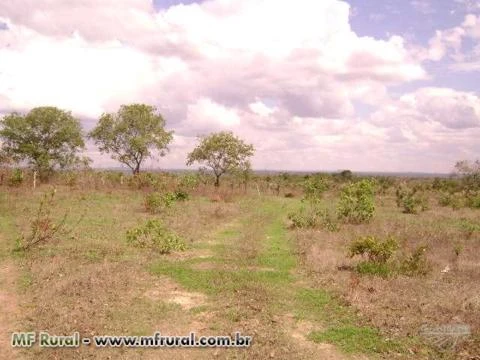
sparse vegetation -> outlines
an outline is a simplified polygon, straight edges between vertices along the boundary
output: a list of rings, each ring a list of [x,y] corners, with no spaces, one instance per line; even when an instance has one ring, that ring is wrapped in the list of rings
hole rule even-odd
[[[374,195],[374,182],[371,180],[365,179],[346,186],[342,189],[338,206],[337,211],[339,218],[348,223],[352,223],[356,224],[369,222],[373,217],[375,212]]]
[[[55,199],[56,189],[51,189],[51,190],[43,194],[43,196],[35,216],[30,223],[30,233],[26,235],[23,235],[17,239],[16,244],[15,251],[27,251],[50,242],[56,240],[57,236],[61,234],[65,235],[65,225],[67,214],[64,215],[60,220],[56,221],[52,215],[52,211],[55,205]]]
[[[430,358],[447,359],[451,355],[440,353],[414,336],[420,325],[432,318],[447,321],[453,316],[461,316],[474,330],[479,322],[471,315],[477,308],[476,241],[480,232],[477,210],[469,207],[460,179],[451,179],[460,189],[455,187],[433,179],[403,179],[406,188],[440,201],[442,194],[454,195],[463,201],[456,211],[432,201],[428,214],[406,216],[396,208],[395,179],[374,195],[374,187],[381,188],[380,180],[358,177],[342,179],[337,175],[253,174],[246,185],[236,173],[226,173],[220,186],[215,187],[212,174],[141,173],[134,175],[110,171],[87,170],[54,174],[49,180],[56,188],[54,206],[37,214],[45,194],[51,194],[45,184],[31,190],[31,170],[21,168],[26,179],[16,187],[0,186],[0,258],[8,259],[15,240],[20,237],[17,249],[25,248],[29,255],[12,257],[19,264],[21,291],[28,306],[20,320],[25,327],[48,329],[53,333],[69,333],[68,325],[55,321],[59,317],[69,317],[81,332],[149,334],[159,326],[180,333],[190,330],[191,324],[201,324],[203,333],[228,333],[241,326],[254,335],[255,345],[245,353],[259,358],[269,357],[272,351],[280,358],[323,356],[324,343],[330,343],[336,351],[380,358]],[[63,350],[34,351],[37,359],[69,357]],[[475,354],[476,338],[472,337],[461,348],[469,354]],[[282,341],[283,347],[261,335],[274,332]],[[65,304],[80,304],[82,312],[67,313]],[[81,357],[96,356],[92,349],[81,348]],[[106,356],[117,357],[116,349],[105,351]],[[15,170],[5,169],[7,181]],[[75,227],[72,220],[86,214]],[[46,239],[31,245],[29,239]],[[457,303],[454,294],[465,294]],[[23,237],[18,230],[28,229]],[[291,230],[285,226],[289,217]],[[275,184],[282,184],[278,193]],[[204,354],[213,355],[208,348]],[[41,236],[41,229],[49,230]]]
[[[409,188],[404,185],[402,185],[396,188],[396,201],[398,207],[402,208],[403,213],[410,214],[416,214],[420,211],[424,211],[428,209],[428,202],[425,196],[417,187]]]
[[[168,254],[174,251],[183,251],[186,249],[186,245],[182,238],[170,230],[169,230],[158,220],[148,220],[145,224],[128,230],[126,235],[128,243],[136,247],[145,248],[159,252],[161,254]]]

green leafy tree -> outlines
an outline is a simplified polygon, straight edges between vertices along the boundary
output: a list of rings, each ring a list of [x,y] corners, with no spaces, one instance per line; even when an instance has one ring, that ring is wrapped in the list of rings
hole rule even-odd
[[[102,115],[96,127],[89,133],[89,137],[94,140],[102,153],[110,153],[112,158],[124,164],[130,168],[134,174],[139,174],[142,163],[148,158],[153,157],[153,151],[157,151],[160,156],[164,156],[168,150],[168,145],[171,141],[173,137],[173,131],[165,131],[165,121],[161,115],[156,113],[156,107],[143,104],[132,104],[130,105],[122,105],[116,114],[107,113]]]
[[[227,172],[235,172],[240,170],[244,170],[248,171],[250,167],[250,163],[248,159],[254,154],[254,146],[246,143],[231,132],[217,132],[200,138],[200,144],[187,156],[187,165],[191,165],[195,162],[204,164],[212,170],[215,176],[215,185],[217,188],[220,184],[220,177]]]
[[[37,107],[25,115],[14,113],[7,115],[0,121],[1,128],[0,137],[3,141],[2,149],[7,156],[16,161],[27,161],[39,174],[41,179],[46,179],[57,168],[63,169],[77,164],[80,159],[77,154],[84,149],[84,142],[80,122],[68,112],[54,107]]]

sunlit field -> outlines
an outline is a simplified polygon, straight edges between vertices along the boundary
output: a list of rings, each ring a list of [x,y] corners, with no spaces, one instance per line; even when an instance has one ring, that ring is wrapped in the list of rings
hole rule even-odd
[[[347,172],[334,175],[254,174],[246,181],[233,176],[225,177],[217,188],[211,175],[192,173],[143,173],[133,176],[117,172],[87,171],[56,174],[50,181],[32,188],[32,174],[24,170],[20,181],[17,173],[5,169],[0,190],[0,254],[1,344],[3,358],[36,359],[94,358],[151,359],[217,358],[234,359],[298,358],[307,359],[472,359],[480,352],[480,262],[480,214],[478,197],[462,179],[361,178]],[[10,348],[10,333],[14,331],[42,331],[65,336],[77,331],[83,336],[106,335],[150,335],[157,331],[170,335],[184,335],[194,331],[200,335],[231,335],[237,332],[253,337],[252,347],[237,349],[212,348],[194,349],[97,348],[85,345],[72,349],[39,348],[19,349]],[[432,336],[424,327],[446,326],[468,325],[471,333],[457,339],[447,334]]]

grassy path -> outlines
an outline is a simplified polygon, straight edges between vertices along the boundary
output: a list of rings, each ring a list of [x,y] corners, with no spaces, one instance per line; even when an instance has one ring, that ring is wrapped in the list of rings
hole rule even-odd
[[[379,354],[397,353],[402,350],[398,344],[383,340],[376,330],[360,324],[355,314],[324,290],[311,288],[307,278],[300,273],[293,247],[288,238],[284,224],[285,215],[295,203],[288,199],[269,199],[253,200],[244,204],[244,216],[214,235],[210,241],[197,243],[191,251],[210,249],[211,257],[190,257],[186,260],[167,261],[163,260],[151,268],[153,273],[169,276],[189,291],[200,292],[209,296],[209,306],[202,306],[197,310],[210,313],[209,329],[216,334],[225,334],[237,331],[254,337],[254,345],[247,351],[225,351],[229,358],[319,358],[326,359],[371,358]]]

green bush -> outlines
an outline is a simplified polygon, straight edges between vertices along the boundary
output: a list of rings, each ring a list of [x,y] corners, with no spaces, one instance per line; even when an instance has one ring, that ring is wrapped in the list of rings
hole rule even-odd
[[[395,180],[393,178],[389,177],[378,177],[377,179],[376,177],[377,185],[381,194],[386,194],[389,189],[395,184]]]
[[[21,185],[24,181],[24,176],[23,171],[19,169],[15,169],[10,176],[8,180],[8,185],[17,187]]]
[[[321,199],[324,192],[329,189],[329,185],[323,177],[319,176],[312,176],[308,178],[303,182],[304,197],[304,201],[305,200],[313,204],[319,203]]]
[[[428,209],[428,202],[426,196],[421,191],[419,187],[408,188],[406,185],[402,185],[396,188],[396,198],[397,206],[403,209],[403,213],[410,214],[416,214],[420,211],[424,211]]]
[[[151,249],[152,250],[157,251],[161,254],[168,254],[174,251],[184,251],[186,247],[185,243],[181,237],[169,230],[158,220],[148,220],[144,225],[128,230],[126,234],[127,242],[135,247]]]
[[[448,193],[442,192],[444,193],[441,193],[438,201],[439,205],[445,207],[450,207],[455,210],[460,208],[464,205],[463,198],[459,195],[461,194],[453,193]]]
[[[169,192],[165,193],[153,192],[146,195],[145,199],[144,204],[146,211],[152,214],[157,214],[169,208],[171,208],[176,201],[182,201],[188,199],[188,194],[178,191],[176,192]]]
[[[480,231],[480,224],[472,222],[466,219],[461,219],[459,226],[461,230],[466,236],[468,238],[469,238],[475,233],[479,233]]]
[[[173,193],[175,198],[175,200],[180,201],[185,201],[189,199],[189,194],[187,192],[178,190]]]
[[[358,224],[368,222],[373,218],[375,212],[374,195],[374,181],[367,179],[365,179],[358,182],[350,184],[343,188],[340,197],[340,201],[337,209],[338,217],[345,222]]]
[[[459,190],[460,188],[460,183],[457,181],[453,179],[449,179],[435,178],[432,183],[432,186],[431,186],[433,190],[439,190],[443,192],[446,192],[453,193]]]
[[[194,190],[197,188],[200,182],[199,176],[196,174],[186,174],[180,178],[179,187],[181,190],[186,192]]]
[[[410,254],[394,258],[395,253],[399,248],[398,242],[393,237],[389,237],[382,241],[373,236],[365,236],[357,239],[350,244],[349,249],[349,255],[351,258],[355,256],[362,256],[364,259],[356,265],[355,269],[358,273],[375,275],[385,277],[401,274],[408,276],[426,275],[430,270],[430,265],[427,260],[425,255],[427,248],[426,246],[419,246]]]
[[[476,193],[470,193],[467,197],[466,195],[465,204],[468,208],[479,209],[480,207],[480,194]]]
[[[332,232],[339,231],[339,225],[335,217],[326,209],[319,206],[312,206],[308,207],[302,207],[299,211],[288,214],[288,218],[292,223],[291,228],[323,228],[327,230]]]
[[[367,258],[369,262],[380,264],[385,264],[399,247],[397,242],[394,238],[390,237],[383,241],[379,240],[374,236],[364,236],[366,237],[361,237],[353,241],[349,246],[349,256],[352,257],[359,255]]]
[[[427,260],[425,255],[427,250],[427,246],[419,246],[411,254],[406,257],[401,261],[399,271],[403,274],[409,276],[422,275],[426,275],[430,270],[430,266]]]

